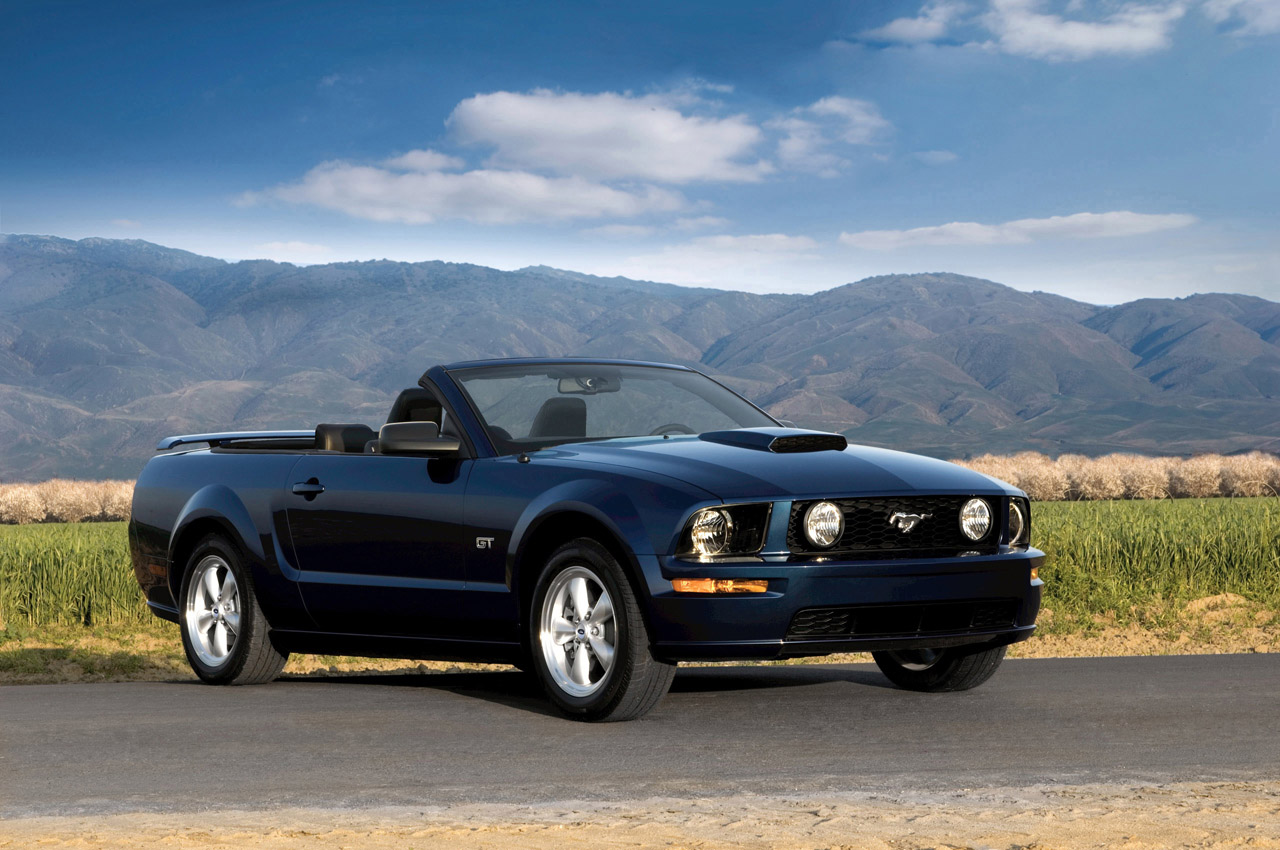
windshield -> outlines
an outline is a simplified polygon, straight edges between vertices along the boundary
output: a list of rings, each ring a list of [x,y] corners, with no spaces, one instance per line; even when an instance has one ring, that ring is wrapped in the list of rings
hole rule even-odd
[[[715,430],[775,426],[776,421],[728,389],[697,372],[655,367],[582,363],[562,365],[506,365],[471,367],[449,373],[469,398],[496,448],[505,454],[566,443],[615,438],[668,434],[696,434]]]

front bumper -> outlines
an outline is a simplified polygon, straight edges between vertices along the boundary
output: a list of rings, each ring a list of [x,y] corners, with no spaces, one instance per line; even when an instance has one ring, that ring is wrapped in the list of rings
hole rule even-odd
[[[660,556],[642,562],[650,593],[648,622],[656,654],[668,660],[769,659],[845,652],[984,644],[994,646],[1025,640],[1032,635],[1041,599],[1042,582],[1030,575],[1044,563],[1044,553],[1034,549],[1006,549],[995,555],[918,559],[826,561],[763,560],[735,563],[701,563]],[[769,579],[769,591],[763,594],[715,595],[675,593],[672,578],[710,578]]]

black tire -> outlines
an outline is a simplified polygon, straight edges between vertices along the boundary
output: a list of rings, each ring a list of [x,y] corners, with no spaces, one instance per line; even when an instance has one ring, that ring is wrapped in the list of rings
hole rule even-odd
[[[987,681],[995,673],[1007,651],[1007,646],[988,648],[963,646],[936,650],[909,650],[872,652],[873,657],[883,674],[897,685],[905,689],[928,692],[946,692],[972,689]]]
[[[649,638],[634,591],[620,564],[604,546],[588,538],[579,538],[560,547],[549,558],[534,588],[528,620],[528,644],[534,671],[554,706],[569,718],[586,721],[622,721],[638,718],[652,710],[669,689],[675,674],[675,665],[658,661],[651,653]],[[598,580],[598,592],[587,613],[595,615],[606,591],[612,608],[612,617],[599,625],[601,639],[612,637],[612,661],[606,670],[589,637],[580,629],[575,637],[563,644],[543,641],[544,614],[551,616],[570,576],[585,578],[588,588]],[[563,681],[566,674],[555,653],[562,652],[576,660],[577,653],[589,651],[591,671],[604,670],[600,678],[580,687],[592,692],[579,694],[569,691],[576,683]],[[581,625],[590,629],[594,626],[589,617]],[[572,640],[579,643],[576,649],[567,646]],[[548,608],[549,591],[555,593]]]
[[[179,600],[179,621],[183,644],[190,665],[199,678],[209,684],[230,685],[259,684],[269,682],[278,676],[288,660],[288,653],[277,650],[270,640],[270,626],[257,601],[251,577],[237,548],[221,535],[211,535],[201,540],[192,552],[184,571]],[[235,582],[234,607],[220,612],[224,629],[228,629],[234,614],[236,626],[233,638],[225,644],[225,655],[219,657],[208,630],[200,636],[200,589],[191,587],[197,576],[203,577],[212,568],[216,582],[224,585],[228,572]]]

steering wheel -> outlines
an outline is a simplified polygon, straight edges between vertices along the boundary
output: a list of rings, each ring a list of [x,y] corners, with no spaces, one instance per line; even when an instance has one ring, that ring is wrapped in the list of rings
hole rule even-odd
[[[657,427],[649,432],[651,436],[663,435],[671,433],[680,434],[687,434],[691,435],[697,433],[690,427],[681,423],[675,423],[674,422]]]

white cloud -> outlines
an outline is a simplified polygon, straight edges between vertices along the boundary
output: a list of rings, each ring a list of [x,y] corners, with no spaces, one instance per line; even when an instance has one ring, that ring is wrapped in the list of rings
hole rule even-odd
[[[718,117],[684,114],[673,101],[689,102],[687,97],[655,95],[636,96],[609,92],[590,94],[541,90],[524,93],[502,91],[473,96],[457,105],[446,123],[462,142],[495,148],[488,165],[543,171],[598,180],[640,180],[677,184],[699,181],[755,182],[772,169],[767,163],[753,158],[753,151],[763,138],[761,130],[744,115]]]
[[[935,41],[944,37],[952,21],[965,11],[966,5],[946,0],[935,0],[925,4],[917,17],[898,18],[881,27],[861,33],[861,37],[868,40],[913,43]]]
[[[675,222],[675,228],[679,230],[690,231],[715,229],[725,227],[730,224],[729,219],[707,215],[703,216],[678,218]]]
[[[847,159],[830,150],[831,145],[838,142],[850,145],[872,145],[892,129],[892,124],[882,116],[877,106],[869,101],[837,96],[831,96],[795,110],[789,115],[771,120],[766,126],[785,134],[778,143],[777,156],[780,164],[786,169],[814,173],[824,177],[836,176],[848,163]]]
[[[876,105],[868,101],[837,96],[822,98],[806,109],[815,115],[834,119],[838,136],[841,140],[851,144],[864,145],[873,143],[892,127],[891,123],[884,119]]]
[[[959,159],[958,155],[951,151],[945,150],[931,150],[929,151],[920,151],[912,154],[916,159],[928,165],[938,166],[953,163]]]
[[[485,169],[456,173],[426,170],[402,171],[332,160],[314,167],[296,183],[283,184],[259,193],[245,193],[238,202],[246,206],[270,199],[322,207],[373,221],[419,224],[445,219],[463,219],[486,224],[602,217],[625,218],[647,213],[678,211],[687,205],[680,194],[650,186],[623,190],[577,177],[551,178],[526,172]]]
[[[984,16],[983,21],[996,37],[998,49],[1011,54],[1052,61],[1082,60],[1101,55],[1136,55],[1169,48],[1173,26],[1185,14],[1186,8],[1182,1],[1125,4],[1099,21],[1068,20],[1058,15],[1043,12],[1044,0],[992,0],[991,11]]]
[[[1024,219],[993,225],[970,222],[953,222],[941,225],[904,230],[863,231],[856,233],[842,233],[839,238],[842,243],[860,248],[874,250],[891,250],[907,247],[951,245],[995,245],[1024,243],[1046,239],[1078,239],[1132,236],[1186,227],[1196,222],[1195,216],[1183,214],[1150,215],[1123,211],[1101,213],[1082,213],[1038,219]]]
[[[1214,22],[1223,23],[1230,21],[1238,21],[1239,25],[1231,33],[1243,36],[1275,34],[1280,31],[1280,0],[1206,0],[1202,8],[1205,14]]]
[[[464,160],[443,154],[433,150],[412,150],[402,155],[384,161],[383,165],[392,169],[409,171],[424,172],[461,170],[465,165]]]
[[[653,235],[658,231],[657,227],[646,225],[610,224],[581,231],[585,235],[617,239],[628,239],[641,238]]]
[[[132,219],[119,218],[111,220],[111,224],[117,227],[127,229],[135,229],[141,227],[141,222]]]
[[[284,262],[289,262],[301,265],[325,262],[332,258],[333,250],[327,246],[299,241],[277,241],[257,245],[254,250],[260,253],[261,258]]]

